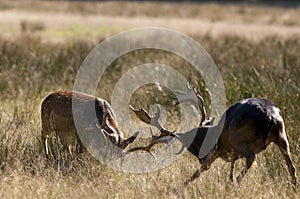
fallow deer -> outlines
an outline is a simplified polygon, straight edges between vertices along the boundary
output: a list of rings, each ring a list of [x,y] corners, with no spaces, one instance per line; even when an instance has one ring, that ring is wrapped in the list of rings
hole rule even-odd
[[[82,145],[74,122],[72,105],[75,101],[77,107],[80,111],[80,117],[85,118],[90,117],[84,114],[88,113],[87,109],[92,108],[96,114],[96,121],[89,121],[90,125],[97,126],[103,134],[110,139],[113,144],[122,149],[126,148],[128,144],[132,143],[138,135],[138,132],[127,139],[124,139],[124,134],[118,127],[114,113],[111,107],[107,101],[84,93],[72,91],[60,91],[49,94],[42,103],[41,110],[41,119],[42,125],[41,138],[46,156],[48,156],[49,152],[48,143],[47,139],[52,132],[56,132],[64,148],[67,149],[70,154],[72,154],[71,147],[77,144],[79,144],[81,148],[85,148]]]
[[[152,156],[151,147],[157,143],[165,143],[169,146],[176,138],[182,142],[182,149],[177,153],[181,153],[185,146],[195,156],[197,157],[201,166],[190,178],[186,180],[184,184],[187,185],[194,180],[198,178],[203,171],[208,170],[210,166],[216,159],[220,157],[226,161],[231,162],[230,177],[230,181],[233,181],[234,164],[237,159],[242,158],[246,158],[246,165],[236,179],[239,183],[255,160],[256,154],[266,149],[271,142],[275,143],[279,148],[286,162],[291,178],[291,183],[296,187],[296,175],[295,168],[290,157],[289,144],[285,130],[283,118],[280,114],[280,110],[271,102],[265,99],[252,98],[241,100],[230,107],[226,110],[218,124],[214,126],[209,125],[205,125],[205,111],[202,98],[195,89],[188,88],[186,93],[177,91],[178,95],[175,105],[188,101],[198,104],[202,113],[203,113],[200,126],[189,131],[181,133],[170,132],[161,126],[158,121],[160,114],[159,107],[155,117],[151,118],[147,112],[143,108],[137,109],[131,108],[140,120],[159,129],[161,133],[159,136],[153,136],[149,145],[137,147],[127,150],[130,152],[141,150],[148,151]],[[216,132],[219,137],[213,145],[208,154],[202,155],[200,150],[204,142],[206,136]],[[193,141],[188,141],[191,137]]]

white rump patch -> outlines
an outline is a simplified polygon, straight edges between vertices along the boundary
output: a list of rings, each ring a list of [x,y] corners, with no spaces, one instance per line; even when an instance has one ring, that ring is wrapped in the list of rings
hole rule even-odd
[[[276,107],[273,107],[274,115],[274,117],[278,120],[283,122],[283,119],[281,115],[280,114],[280,109]]]

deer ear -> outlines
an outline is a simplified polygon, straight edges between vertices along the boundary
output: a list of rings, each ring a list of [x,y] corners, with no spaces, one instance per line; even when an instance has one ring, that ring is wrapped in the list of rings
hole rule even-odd
[[[110,136],[110,135],[105,129],[101,129],[101,132],[106,136]]]

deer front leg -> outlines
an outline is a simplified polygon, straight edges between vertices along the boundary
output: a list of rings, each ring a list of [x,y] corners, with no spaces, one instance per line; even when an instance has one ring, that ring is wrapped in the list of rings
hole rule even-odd
[[[232,160],[231,162],[230,175],[230,182],[233,182],[234,181],[233,177],[234,179],[234,172],[235,160]]]
[[[246,165],[242,170],[240,174],[237,178],[237,182],[239,183],[245,175],[249,169],[252,165],[255,160],[255,154],[252,152],[250,152],[246,157],[245,155],[246,159]]]
[[[191,182],[198,178],[202,172],[209,169],[211,164],[215,160],[219,157],[217,153],[216,149],[212,149],[214,150],[212,151],[205,157],[203,161],[202,162],[200,158],[199,161],[201,165],[200,169],[196,170],[196,171],[189,179],[184,182],[184,184],[185,186],[189,184]]]
[[[47,158],[48,158],[49,151],[48,148],[47,136],[45,132],[42,130],[41,133],[41,140],[44,153]]]
[[[197,170],[196,171],[189,179],[184,182],[185,187],[186,186],[191,182],[198,178],[200,175],[204,170],[201,166],[201,168]]]

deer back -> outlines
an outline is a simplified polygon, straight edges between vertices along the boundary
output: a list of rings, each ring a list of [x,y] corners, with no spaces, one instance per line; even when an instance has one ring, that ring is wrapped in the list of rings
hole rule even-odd
[[[42,138],[47,137],[51,132],[56,131],[61,140],[67,140],[62,142],[65,145],[73,144],[75,140],[79,142],[77,131],[79,130],[83,130],[91,125],[101,127],[100,130],[105,133],[105,135],[109,137],[113,143],[122,148],[124,148],[136,138],[138,134],[137,133],[129,139],[124,140],[124,134],[118,127],[113,110],[106,100],[82,93],[73,91],[60,91],[49,94],[42,103],[41,111],[42,129]],[[80,124],[75,126],[74,117],[74,111],[79,123]],[[75,103],[75,107],[71,105]]]
[[[282,128],[283,122],[279,109],[271,102],[264,99],[251,98],[242,100],[233,105],[224,113],[223,118],[225,118],[225,122],[223,128],[219,141],[219,145],[223,145],[225,148],[238,148],[234,145],[245,143],[253,143],[251,146],[251,150],[257,153],[265,149],[272,141],[276,140],[278,136],[279,128]]]

